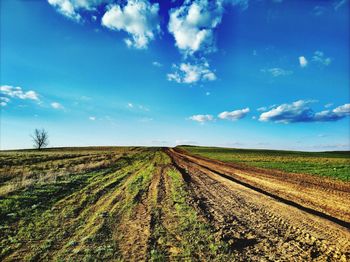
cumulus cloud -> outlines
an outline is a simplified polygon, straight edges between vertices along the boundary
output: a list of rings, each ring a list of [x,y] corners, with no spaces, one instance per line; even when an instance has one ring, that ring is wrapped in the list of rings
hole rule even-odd
[[[223,112],[218,115],[219,118],[222,119],[232,120],[233,121],[241,119],[245,117],[250,111],[250,109],[249,108],[245,108],[243,109],[235,110],[230,112],[226,111]]]
[[[309,122],[321,122],[336,121],[344,118],[350,115],[350,104],[345,104],[336,108],[332,110],[326,110],[319,112],[314,112],[309,106],[312,101],[299,100],[289,104],[283,104],[273,108],[269,111],[262,113],[259,118],[260,121],[271,121],[279,123],[286,123]]]
[[[268,73],[272,75],[273,77],[286,76],[293,74],[293,71],[287,70],[285,70],[281,68],[271,68],[269,69],[261,69],[261,72],[266,73]]]
[[[125,6],[122,6],[117,4],[113,4],[108,7],[108,9],[102,18],[102,25],[110,29],[118,31],[122,30],[128,33],[131,37],[124,39],[126,44],[130,47],[134,47],[140,49],[147,48],[149,42],[154,39],[155,34],[159,32],[160,30],[158,15],[159,8],[159,4],[157,3],[152,4],[145,0],[129,0]]]
[[[206,122],[211,121],[214,119],[212,115],[207,114],[205,115],[194,115],[188,118],[191,120],[202,123]]]
[[[182,51],[191,54],[200,50],[212,51],[214,47],[213,38],[213,31],[221,21],[223,9],[221,1],[215,1],[200,0],[196,1],[185,1],[183,5],[170,11],[170,18],[168,28],[169,32],[174,35],[176,46]]]
[[[52,102],[51,105],[52,108],[59,110],[60,109],[64,109],[64,108],[60,103],[56,102]]]
[[[327,66],[331,64],[332,60],[330,57],[325,57],[324,53],[321,51],[315,51],[313,57],[312,56],[312,61],[324,66]]]
[[[211,81],[216,80],[216,76],[214,72],[210,70],[209,66],[210,65],[206,62],[202,63],[193,64],[187,63],[181,63],[180,66],[174,65],[173,64],[173,68],[174,72],[172,73],[167,74],[167,77],[169,81],[174,81],[178,83],[182,83],[191,84],[195,83],[199,81]]]
[[[1,100],[1,104],[2,106],[6,106],[8,102],[10,102],[11,99],[9,97],[16,99],[26,100],[30,100],[39,101],[39,95],[35,91],[31,90],[24,92],[21,87],[16,87],[8,85],[4,85],[0,87],[0,93],[8,97],[2,97]]]
[[[184,62],[179,65],[181,66],[175,66],[177,72],[168,74],[168,80],[175,81],[179,83],[188,83],[190,84],[199,81],[207,80],[211,81],[216,80],[216,76],[209,68],[208,62],[204,62],[204,66],[199,66],[198,63],[203,63],[198,61],[194,64],[186,61],[189,57],[194,58],[200,56],[204,59],[206,54],[216,51],[214,34],[215,30],[221,22],[225,4],[238,5],[242,8],[247,8],[248,4],[248,0],[218,0],[214,1],[204,0],[185,0],[181,6],[171,9],[169,13],[169,19],[168,30],[174,37],[176,46],[184,56]]]
[[[299,59],[299,63],[302,68],[306,67],[308,65],[308,61],[307,60],[304,56],[300,56]]]
[[[94,121],[96,120],[96,117],[95,116],[91,116],[90,115],[89,120]]]
[[[82,18],[80,14],[79,13],[80,10],[94,10],[95,7],[103,3],[107,3],[110,1],[108,0],[48,0],[48,3],[54,7],[55,7],[58,12],[73,20],[80,21]]]

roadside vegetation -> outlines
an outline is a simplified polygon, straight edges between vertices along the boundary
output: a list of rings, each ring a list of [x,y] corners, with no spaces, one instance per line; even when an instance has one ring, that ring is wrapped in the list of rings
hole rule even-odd
[[[239,163],[260,168],[275,169],[287,172],[296,173],[302,173],[323,176],[337,179],[345,181],[350,181],[350,152],[310,152],[288,151],[266,150],[233,149],[229,148],[204,147],[188,146],[181,146],[180,148],[185,150],[190,153],[218,160],[226,162]]]

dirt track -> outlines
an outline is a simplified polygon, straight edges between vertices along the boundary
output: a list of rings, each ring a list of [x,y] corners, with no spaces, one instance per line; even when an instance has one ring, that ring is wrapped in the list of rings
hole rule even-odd
[[[239,260],[260,260],[264,258],[268,260],[314,260],[323,261],[327,259],[338,261],[345,261],[350,259],[350,232],[349,228],[350,214],[350,186],[343,183],[322,180],[312,176],[304,175],[294,176],[279,172],[275,174],[267,171],[261,172],[257,169],[227,164],[191,155],[179,150],[170,149],[166,151],[173,160],[175,165],[181,172],[186,180],[194,199],[194,205],[216,228],[218,237],[230,243]]]

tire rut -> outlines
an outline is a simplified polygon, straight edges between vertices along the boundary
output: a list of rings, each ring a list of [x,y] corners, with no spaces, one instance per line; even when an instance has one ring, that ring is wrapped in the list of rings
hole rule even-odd
[[[264,258],[268,260],[297,260],[310,259],[321,260],[326,258],[334,261],[349,258],[349,233],[334,226],[328,228],[329,224],[318,230],[319,222],[315,223],[313,218],[296,209],[256,192],[251,189],[223,178],[219,179],[218,174],[187,160],[185,161],[177,155],[170,153],[174,163],[183,174],[195,198],[195,205],[217,230],[217,237],[226,241],[231,245],[232,252],[237,254],[238,260],[252,260]],[[307,224],[301,219],[293,222],[287,214],[299,216],[306,219]],[[328,234],[327,230],[334,229],[335,233]],[[315,224],[309,227],[308,223]]]

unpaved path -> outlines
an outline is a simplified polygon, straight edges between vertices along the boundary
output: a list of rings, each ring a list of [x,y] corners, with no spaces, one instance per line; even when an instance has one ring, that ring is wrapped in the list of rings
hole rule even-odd
[[[238,260],[286,260],[290,261],[311,260],[322,261],[326,260],[339,261],[345,261],[350,259],[350,232],[348,226],[350,207],[349,203],[350,195],[346,185],[334,183],[328,188],[311,176],[304,176],[302,180],[298,180],[286,174],[280,177],[269,173],[259,173],[258,170],[240,169],[239,167],[191,155],[181,151],[170,149],[166,151],[173,160],[175,165],[183,174],[195,199],[195,204],[198,210],[207,216],[208,221],[215,226],[221,238],[231,244],[233,253],[237,254]]]

